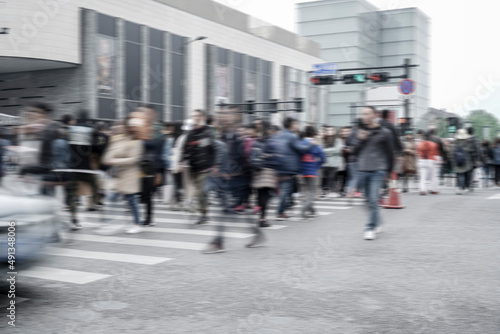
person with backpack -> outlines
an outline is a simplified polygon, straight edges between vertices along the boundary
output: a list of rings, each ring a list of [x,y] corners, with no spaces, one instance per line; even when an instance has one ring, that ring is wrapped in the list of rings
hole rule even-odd
[[[465,129],[459,129],[455,137],[455,142],[450,152],[450,160],[452,161],[452,165],[457,177],[458,188],[457,195],[463,195],[465,191],[469,186],[466,181],[466,176],[467,172],[471,170],[473,165],[472,152],[474,148],[471,148],[469,139],[470,137]]]
[[[268,122],[264,120],[262,122],[262,136],[254,141],[250,157],[251,157],[251,164],[253,171],[253,179],[252,186],[257,192],[259,210],[258,211],[259,217],[258,224],[258,228],[269,227],[272,225],[266,220],[268,205],[273,192],[277,188],[278,182],[278,176],[276,170],[279,166],[279,162],[276,149],[275,142],[271,135],[270,127]]]
[[[495,182],[495,186],[500,187],[500,138],[496,138],[493,150],[493,163],[495,174],[494,180]]]
[[[494,152],[492,148],[491,149],[490,141],[485,139],[482,143],[481,152],[481,158],[483,165],[482,164],[483,174],[483,186],[487,188],[489,185],[491,172],[494,167],[493,166],[494,156]]]
[[[302,156],[301,161],[301,173],[304,187],[305,199],[301,212],[301,218],[306,219],[316,216],[316,211],[314,208],[314,201],[316,186],[316,180],[318,176],[318,172],[323,164],[326,160],[325,154],[320,145],[314,145],[311,150]],[[306,145],[313,141],[317,135],[317,131],[315,127],[311,126],[307,126],[305,129],[303,143]]]
[[[418,167],[420,178],[420,195],[427,195],[427,181],[430,180],[430,194],[438,194],[437,187],[437,178],[433,176],[434,171],[438,171],[434,167],[434,161],[436,156],[439,155],[438,146],[435,142],[431,141],[431,137],[429,133],[424,133],[421,129],[418,133],[420,138],[420,141],[418,145]]]

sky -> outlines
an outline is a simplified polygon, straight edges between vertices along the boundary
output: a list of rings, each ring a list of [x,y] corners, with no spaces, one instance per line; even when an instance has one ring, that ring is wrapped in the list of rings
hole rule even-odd
[[[393,9],[411,7],[418,7],[431,18],[431,49],[430,53],[431,69],[431,107],[466,115],[469,110],[478,109],[484,109],[493,113],[500,118],[500,45],[497,35],[498,26],[496,24],[500,10],[500,2],[493,0],[367,0],[381,9]],[[277,26],[296,32],[296,4],[300,2],[310,2],[311,0],[296,1],[292,0],[215,0],[221,3]]]

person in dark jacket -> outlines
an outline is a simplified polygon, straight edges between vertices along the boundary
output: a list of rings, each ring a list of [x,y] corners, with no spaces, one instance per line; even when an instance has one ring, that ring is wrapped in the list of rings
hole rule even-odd
[[[474,134],[475,131],[473,127],[466,128],[469,136],[468,142],[471,148],[471,152],[472,164],[470,169],[466,172],[465,176],[465,180],[467,188],[472,192],[474,188],[474,173],[475,169],[482,166],[481,155],[481,147],[478,139]]]
[[[325,154],[322,148],[318,145],[314,145],[309,152],[303,155],[301,159],[301,173],[305,189],[304,193],[305,197],[305,201],[301,213],[301,218],[306,219],[310,217],[306,214],[309,212],[311,217],[316,216],[316,211],[314,208],[314,199],[316,191],[316,180],[318,176],[318,172],[323,164],[326,160]],[[312,126],[307,126],[305,130],[303,142],[305,144],[309,144],[314,139],[317,134],[317,130]]]
[[[162,131],[162,125],[157,121],[158,117],[157,113],[153,105],[145,105],[137,109],[137,112],[146,114],[145,120],[147,120],[145,127],[146,139],[143,139],[143,152],[141,162],[142,179],[141,186],[141,202],[145,204],[146,210],[145,220],[140,224],[146,226],[154,226],[153,215],[153,198],[158,186],[161,186],[162,178],[166,164],[164,160],[164,149],[165,137]]]
[[[280,196],[277,214],[277,220],[284,220],[290,217],[285,212],[286,208],[286,204],[291,196],[293,190],[294,178],[300,173],[301,161],[302,155],[309,152],[314,145],[318,145],[316,139],[306,143],[301,141],[301,140],[295,133],[298,129],[298,120],[288,117],[283,121],[284,129],[276,137],[277,150],[280,155],[280,164],[277,170],[279,177],[279,190]]]
[[[196,194],[198,199],[199,210],[202,216],[195,224],[204,224],[208,222],[207,212],[207,201],[205,191],[205,183],[209,172],[216,172],[215,160],[217,153],[217,149],[213,132],[211,128],[205,124],[207,119],[204,111],[198,109],[193,112],[192,116],[194,128],[187,136],[184,147],[183,156],[184,165],[189,166],[192,179],[195,185]]]
[[[486,140],[483,140],[481,150],[481,158],[483,165],[482,164],[483,174],[483,186],[487,188],[489,185],[491,172],[493,168],[494,154],[494,153],[491,147],[490,141]]]
[[[377,232],[380,232],[380,221],[379,206],[380,190],[389,173],[393,170],[394,158],[393,144],[394,140],[389,130],[381,126],[376,120],[376,111],[374,107],[365,107],[362,113],[362,121],[361,128],[356,131],[356,142],[354,148],[354,154],[356,154],[358,163],[359,184],[365,191],[368,201],[368,206],[370,213],[364,236],[364,240],[374,240]]]

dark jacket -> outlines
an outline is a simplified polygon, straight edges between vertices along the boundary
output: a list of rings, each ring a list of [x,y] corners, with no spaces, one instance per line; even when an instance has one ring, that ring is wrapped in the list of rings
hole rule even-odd
[[[183,153],[183,160],[187,162],[193,172],[200,172],[207,171],[214,166],[217,153],[217,149],[213,132],[207,125],[200,128],[194,129],[187,135]]]
[[[278,169],[280,163],[277,149],[276,144],[276,140],[272,138],[265,140],[259,139],[254,141],[252,149],[250,158],[252,167],[255,169],[269,168],[270,169]]]
[[[68,132],[68,142],[70,146],[71,154],[71,158],[69,166],[70,169],[85,170],[91,170],[91,156],[95,151],[95,135],[96,131],[92,125],[84,123],[79,123],[79,124],[69,127]]]
[[[231,176],[235,176],[240,175],[246,173],[250,170],[250,165],[248,162],[248,158],[245,153],[244,146],[244,140],[240,138],[237,134],[233,133],[225,133],[221,135],[221,140],[226,144],[228,153],[227,154],[227,158],[228,164],[226,169],[227,173]]]
[[[275,137],[277,149],[279,153],[280,164],[277,170],[280,175],[296,175],[300,173],[302,155],[309,152],[314,145],[310,143],[301,142],[301,139],[290,131],[285,129]]]
[[[54,121],[50,121],[40,132],[41,146],[39,158],[40,164],[38,167],[49,170],[52,169],[52,142],[60,137],[60,127],[61,127],[60,123]]]
[[[390,131],[392,138],[393,145],[394,151],[395,154],[398,155],[402,152],[403,148],[403,146],[399,137],[396,129],[395,126],[388,121],[384,119],[380,120],[380,125]]]
[[[375,171],[384,170],[388,172],[392,172],[394,160],[393,138],[389,130],[382,127],[378,127],[373,129],[367,129],[365,130],[371,132],[365,140],[360,140],[357,136],[354,151],[357,157],[359,171]],[[356,132],[356,136],[359,131],[362,131],[359,128]]]

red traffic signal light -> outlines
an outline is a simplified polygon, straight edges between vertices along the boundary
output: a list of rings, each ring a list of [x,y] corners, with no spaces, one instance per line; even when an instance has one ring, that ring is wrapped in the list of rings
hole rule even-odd
[[[389,81],[389,73],[385,72],[380,72],[382,73],[374,73],[368,78],[370,79],[374,82],[385,82]]]
[[[314,76],[310,78],[311,82],[315,85],[330,85],[334,84],[334,77],[330,75],[331,76]]]

